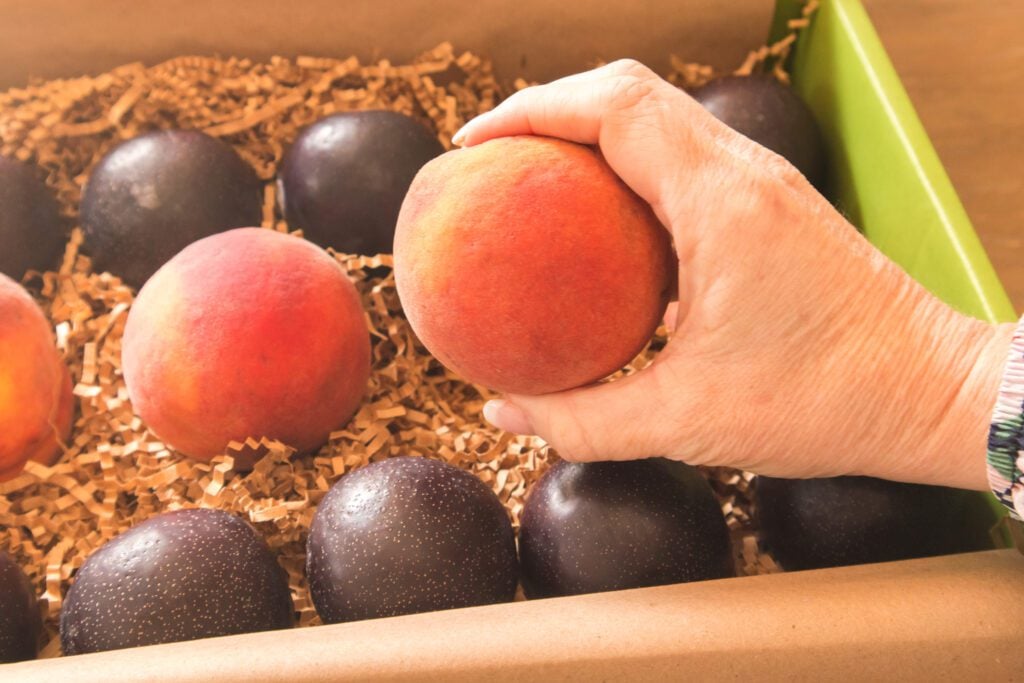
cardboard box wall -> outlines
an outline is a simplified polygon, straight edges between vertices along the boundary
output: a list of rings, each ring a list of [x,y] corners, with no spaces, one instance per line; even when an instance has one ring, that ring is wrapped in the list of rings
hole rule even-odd
[[[1014,549],[900,563],[728,580],[452,611],[368,622],[240,636],[0,667],[0,680],[218,680],[605,680],[625,677],[664,680],[687,678],[906,679],[1013,677],[1024,670],[1024,560]],[[589,67],[596,61],[631,55],[664,72],[670,54],[730,69],[765,38],[774,6],[764,1],[721,3],[708,1],[587,2],[411,0],[402,2],[274,0],[208,2],[0,0],[0,88],[23,85],[30,76],[55,77],[100,72],[129,61],[155,62],[183,54],[220,54],[265,58],[275,54],[386,56],[397,64],[444,40],[492,57],[500,77],[544,80]]]

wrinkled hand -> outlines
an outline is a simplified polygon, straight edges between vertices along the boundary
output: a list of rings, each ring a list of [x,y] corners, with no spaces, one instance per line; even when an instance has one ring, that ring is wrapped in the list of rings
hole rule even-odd
[[[721,124],[691,98],[634,61],[621,61],[516,93],[491,112],[470,121],[456,137],[457,144],[474,145],[496,137],[523,134],[553,136],[599,147],[616,173],[651,206],[672,235],[679,260],[679,302],[670,342],[649,368],[622,380],[544,396],[513,395],[486,405],[485,416],[500,428],[542,436],[568,460],[628,459],[662,455],[695,464],[728,465],[777,476],[802,477],[860,474],[985,489],[985,435],[1009,338],[1006,330],[963,317],[936,299],[876,250],[786,161]]]

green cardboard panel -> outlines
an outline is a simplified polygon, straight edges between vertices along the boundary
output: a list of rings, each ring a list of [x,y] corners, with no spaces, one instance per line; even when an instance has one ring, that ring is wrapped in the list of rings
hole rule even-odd
[[[869,240],[937,296],[964,313],[992,322],[1017,320],[1013,308],[868,17],[859,0],[824,0],[796,45],[791,66],[793,86],[814,111],[822,127],[830,155],[829,194]],[[799,15],[800,0],[779,0],[773,34],[783,33],[786,19]]]
[[[824,0],[797,41],[790,65],[793,86],[812,109],[821,126],[829,154],[829,175],[826,193],[871,242],[943,301],[964,313],[991,322],[1014,321],[1018,318],[860,0]],[[802,0],[778,0],[771,38],[784,36],[788,20],[801,15]],[[1002,517],[1006,511],[992,495],[988,498]]]

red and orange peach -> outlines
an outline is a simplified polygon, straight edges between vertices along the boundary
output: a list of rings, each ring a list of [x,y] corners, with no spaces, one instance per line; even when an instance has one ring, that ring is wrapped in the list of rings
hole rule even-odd
[[[57,351],[51,326],[36,303],[22,287],[0,273],[0,481],[12,478],[21,472],[26,461],[31,460],[52,465],[62,452],[61,442],[68,438],[73,415],[73,399],[69,372]]]
[[[522,136],[496,139],[477,146],[450,152],[427,163],[416,177],[404,201],[397,226],[395,244],[395,277],[404,312],[421,341],[443,364],[468,379],[501,391],[539,395],[591,383],[621,368],[642,349],[658,325],[668,300],[674,264],[670,238],[647,204],[623,183],[594,149],[550,138]]]
[[[153,432],[175,449],[202,460],[224,452],[229,442],[265,437],[281,441],[305,453],[323,444],[331,431],[343,426],[355,412],[366,389],[370,365],[369,335],[358,293],[338,263],[319,247],[296,237],[257,228],[242,228],[214,235],[191,244],[164,265],[143,287],[128,316],[122,347],[122,366],[132,406]]]

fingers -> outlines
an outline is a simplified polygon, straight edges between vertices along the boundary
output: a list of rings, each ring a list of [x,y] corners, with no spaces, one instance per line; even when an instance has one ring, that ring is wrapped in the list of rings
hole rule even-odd
[[[712,153],[702,130],[710,116],[695,101],[639,63],[631,60],[621,60],[594,70],[523,90],[510,97],[493,110],[470,121],[453,139],[457,144],[476,145],[496,137],[519,135],[542,135],[600,147],[605,160],[622,180],[652,207],[660,221],[672,231],[675,216],[686,216],[686,205],[696,202],[689,190],[695,177],[703,177],[701,167]]]
[[[661,388],[656,364],[636,374],[621,380],[570,391],[540,396],[517,395],[490,402],[484,407],[484,415],[492,424],[510,432],[539,435],[554,447],[562,458],[574,461],[609,460],[627,460],[667,454],[668,450],[674,450],[671,440],[678,427],[674,421],[654,418],[671,409]]]
[[[471,146],[498,137],[525,134],[541,134],[534,131],[529,119],[530,105],[538,100],[538,90],[549,91],[553,88],[571,88],[575,84],[594,82],[598,77],[595,69],[564,77],[543,85],[529,87],[512,94],[492,110],[479,115],[471,120],[453,135],[452,142],[459,146]],[[593,144],[593,141],[579,140],[580,144]]]
[[[670,330],[674,330],[678,327],[679,319],[679,301],[672,301],[667,306],[663,318],[663,322]]]
[[[598,144],[605,92],[585,80],[581,82],[556,83],[524,89],[512,95],[495,109],[472,120],[453,136],[453,143],[463,146],[469,146],[481,143],[493,138],[520,135],[540,135],[560,138],[584,144]]]
[[[466,124],[452,139],[458,145],[474,145],[496,137],[519,135],[541,135],[561,138],[584,144],[599,144],[601,131],[609,112],[628,107],[658,84],[664,83],[658,76],[634,60],[620,60],[590,71],[566,77],[544,85],[530,87],[513,94],[493,110],[477,117]]]

